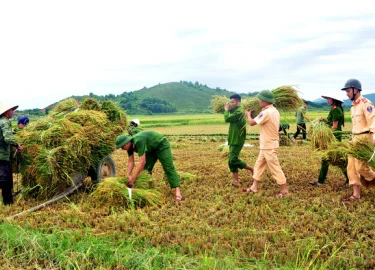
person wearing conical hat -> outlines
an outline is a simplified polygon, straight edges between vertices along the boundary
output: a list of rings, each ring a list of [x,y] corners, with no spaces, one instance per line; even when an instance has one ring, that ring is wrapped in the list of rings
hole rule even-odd
[[[13,178],[11,169],[10,156],[10,147],[15,146],[19,152],[22,152],[22,145],[18,144],[12,132],[11,124],[9,119],[11,119],[14,111],[19,107],[6,104],[0,104],[0,188],[2,189],[2,193],[3,201],[4,205],[9,205],[13,204],[13,197],[12,193],[13,185]]]
[[[159,160],[162,166],[169,183],[170,187],[175,189],[175,195],[174,200],[176,203],[185,199],[181,194],[180,187],[180,180],[173,163],[173,158],[170,145],[167,139],[162,134],[152,131],[143,131],[133,136],[123,135],[125,134],[119,135],[116,139],[116,149],[120,148],[127,151],[129,156],[127,173],[128,181],[128,186],[132,187],[136,181],[136,179],[143,170],[147,170],[151,174],[156,161]],[[134,162],[134,153],[138,153],[139,159],[139,163],[134,173],[133,171],[135,163]]]
[[[143,130],[139,127],[140,125],[140,123],[139,119],[134,119],[132,120],[131,120],[129,125],[127,129],[128,133],[130,136],[135,135]]]
[[[352,126],[352,143],[354,144],[360,140],[367,140],[371,142],[375,145],[375,106],[371,101],[361,95],[362,87],[360,81],[356,79],[348,79],[341,90],[346,91],[346,95],[352,102],[351,112]],[[360,199],[361,183],[361,179],[368,181],[375,181],[375,171],[368,165],[367,161],[357,159],[350,155],[348,157],[348,164],[347,169],[349,180],[349,184],[353,189],[353,194],[350,196],[343,199],[345,201],[351,201]]]
[[[343,102],[341,98],[334,95],[325,95],[321,97],[326,99],[328,103],[331,107],[329,114],[326,120],[323,119],[332,130],[335,137],[338,141],[342,141],[342,126],[344,126],[344,111],[342,106]],[[325,182],[329,167],[329,163],[326,159],[322,159],[320,172],[317,181],[310,181],[309,183],[314,186],[318,186],[325,183]],[[346,167],[341,169],[346,179],[347,184],[349,180]]]
[[[260,147],[260,151],[254,167],[253,182],[252,187],[243,189],[244,192],[250,192],[254,193],[258,192],[259,186],[263,172],[268,167],[273,177],[281,187],[280,192],[275,195],[278,197],[288,196],[289,192],[286,183],[286,178],[279,163],[277,154],[279,146],[279,133],[278,133],[280,122],[280,112],[272,105],[276,103],[271,91],[267,90],[262,90],[257,96],[259,100],[259,103],[262,109],[260,113],[253,119],[249,110],[245,112],[248,122],[250,126],[259,125],[260,129],[260,135],[259,139]]]

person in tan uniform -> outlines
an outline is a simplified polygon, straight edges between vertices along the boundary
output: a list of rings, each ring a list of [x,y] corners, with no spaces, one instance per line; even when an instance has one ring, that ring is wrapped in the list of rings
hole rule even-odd
[[[362,88],[359,80],[355,79],[349,79],[342,90],[345,90],[348,97],[352,102],[351,112],[352,126],[352,143],[355,144],[360,139],[369,139],[375,146],[375,108],[373,103],[361,95]],[[360,180],[361,178],[367,181],[373,181],[375,178],[375,171],[368,165],[366,161],[357,159],[352,156],[348,156],[348,163],[347,170],[349,179],[349,183],[353,188],[353,193],[351,196],[344,198],[344,201],[352,201],[360,198],[360,194],[361,184]]]
[[[262,111],[253,119],[249,110],[245,112],[248,122],[250,126],[259,125],[260,127],[260,151],[254,167],[253,182],[252,186],[249,188],[244,188],[243,191],[256,193],[258,190],[262,175],[267,166],[268,167],[273,177],[281,187],[281,191],[276,196],[280,197],[289,195],[288,189],[286,183],[286,178],[279,163],[277,154],[279,146],[279,133],[278,133],[280,122],[280,115],[277,109],[272,105],[276,102],[271,91],[267,90],[263,90],[257,95]]]

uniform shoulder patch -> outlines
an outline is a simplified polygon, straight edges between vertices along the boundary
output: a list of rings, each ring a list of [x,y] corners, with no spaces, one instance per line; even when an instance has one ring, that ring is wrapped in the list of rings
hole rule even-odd
[[[258,118],[261,118],[263,115],[263,113],[260,113],[258,116]]]
[[[373,108],[372,106],[368,106],[367,109],[367,110],[370,114],[371,112],[372,114]]]

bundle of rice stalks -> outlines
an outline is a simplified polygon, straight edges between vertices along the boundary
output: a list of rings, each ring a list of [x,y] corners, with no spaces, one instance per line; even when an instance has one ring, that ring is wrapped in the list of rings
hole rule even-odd
[[[288,86],[282,86],[275,89],[271,91],[273,93],[275,100],[275,107],[279,110],[286,111],[284,112],[292,111],[296,109],[303,104],[302,100],[298,95],[298,91],[292,86],[286,85]],[[252,116],[254,117],[261,112],[261,108],[259,104],[258,98],[254,97],[250,97],[252,98],[242,99],[242,104],[245,110],[253,111]],[[226,97],[220,96],[213,96],[211,103],[212,108],[215,113],[224,113],[224,104],[230,100]]]
[[[112,153],[115,149],[115,138],[125,131],[126,114],[113,104],[110,110],[119,112],[110,115],[120,115],[114,122],[109,119],[106,113],[100,111],[90,110],[82,110],[65,113],[63,118],[53,113],[46,117],[40,119],[26,128],[22,130],[20,137],[24,150],[22,154],[21,166],[22,182],[23,186],[29,190],[33,190],[35,196],[46,198],[52,197],[73,184],[73,178],[74,174],[79,173],[86,176],[89,168],[96,168],[96,165],[105,157]],[[71,104],[66,100],[63,105],[55,106],[65,112],[65,108],[72,108]]]
[[[56,115],[61,114],[65,114],[70,112],[76,110],[79,106],[78,102],[74,99],[72,98],[68,98],[58,103],[53,109],[51,113],[56,116]]]
[[[107,116],[110,121],[115,121],[120,120],[123,116],[123,112],[114,102],[110,101],[104,101],[102,104],[102,110]]]
[[[280,140],[279,142],[280,146],[287,146],[291,145],[291,141],[290,140],[287,136],[283,135],[280,136]]]
[[[224,105],[228,102],[230,102],[230,99],[224,96],[222,96],[214,95],[211,101],[211,106],[214,113],[224,113]]]
[[[179,177],[181,181],[186,181],[191,182],[196,180],[197,178],[197,176],[186,172],[185,173],[183,172],[178,172]]]
[[[134,188],[141,189],[152,189],[155,187],[152,175],[147,171],[142,171],[137,178],[134,185]]]
[[[328,149],[329,145],[333,142],[337,141],[333,133],[332,129],[327,126],[323,121],[318,121],[312,125],[308,132],[311,139],[311,142],[313,149],[320,150],[324,150]]]
[[[99,183],[96,189],[90,196],[94,203],[100,206],[119,207],[124,208],[143,207],[147,205],[160,205],[162,201],[162,197],[161,193],[156,190],[152,189],[144,189],[134,188],[130,189],[126,186],[127,180],[126,178],[120,178],[114,177],[112,178],[106,178],[103,182]]]
[[[358,159],[366,161],[371,168],[375,169],[375,150],[374,146],[370,140],[366,139],[360,139],[353,142],[350,146],[350,148],[348,154]]]
[[[333,142],[329,147],[329,149],[325,150],[322,154],[322,158],[328,161],[331,165],[340,167],[341,168],[345,168],[347,167],[348,157],[349,148],[350,146],[348,142]]]
[[[287,86],[282,86],[277,88],[273,90],[272,91],[273,94],[276,102],[275,105],[279,110],[286,111],[292,111],[296,109],[303,104],[303,103],[302,99],[298,96],[298,91],[293,87],[295,86],[285,85]]]
[[[80,104],[79,108],[83,110],[88,110],[101,111],[101,106],[97,100],[93,98],[85,98],[81,104]]]

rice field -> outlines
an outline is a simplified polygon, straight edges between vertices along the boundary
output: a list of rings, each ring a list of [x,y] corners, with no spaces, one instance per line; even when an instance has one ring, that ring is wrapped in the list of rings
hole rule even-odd
[[[153,130],[166,134],[171,143],[176,169],[183,175],[181,189],[186,200],[178,204],[173,203],[173,195],[163,177],[163,170],[158,162],[154,169],[155,187],[161,194],[163,203],[140,208],[124,209],[92,203],[92,194],[94,187],[87,178],[80,191],[59,202],[14,220],[4,220],[0,225],[0,264],[6,269],[276,269],[375,269],[375,230],[375,190],[363,190],[361,200],[345,204],[341,202],[342,197],[349,195],[350,191],[340,170],[336,167],[330,167],[325,186],[315,187],[308,185],[308,181],[318,178],[321,158],[318,153],[313,151],[310,142],[299,140],[290,146],[281,146],[279,152],[279,160],[286,175],[291,196],[283,198],[275,198],[278,187],[268,171],[264,174],[260,191],[256,194],[248,194],[231,186],[232,178],[227,166],[227,158],[220,149],[226,138],[227,124],[212,124],[154,127]],[[41,203],[36,199],[26,199],[19,195],[15,204],[11,207],[0,206],[0,215],[2,219]],[[244,147],[240,158],[253,165],[258,154],[256,137],[248,136],[247,143],[255,146]],[[117,168],[117,177],[126,177],[127,153],[118,149],[113,155]],[[241,185],[247,188],[250,184],[251,175],[240,170]],[[155,118],[155,123],[169,118],[189,120],[187,116],[164,116]],[[210,121],[204,116],[192,116],[192,121]],[[15,189],[19,188],[20,178],[15,175]],[[248,134],[256,133],[258,129],[248,128]],[[222,115],[210,115],[214,119],[222,119]],[[289,133],[295,132],[295,125],[291,125]],[[345,130],[350,130],[350,124],[346,124]],[[327,112],[320,112],[321,116],[326,116]]]

